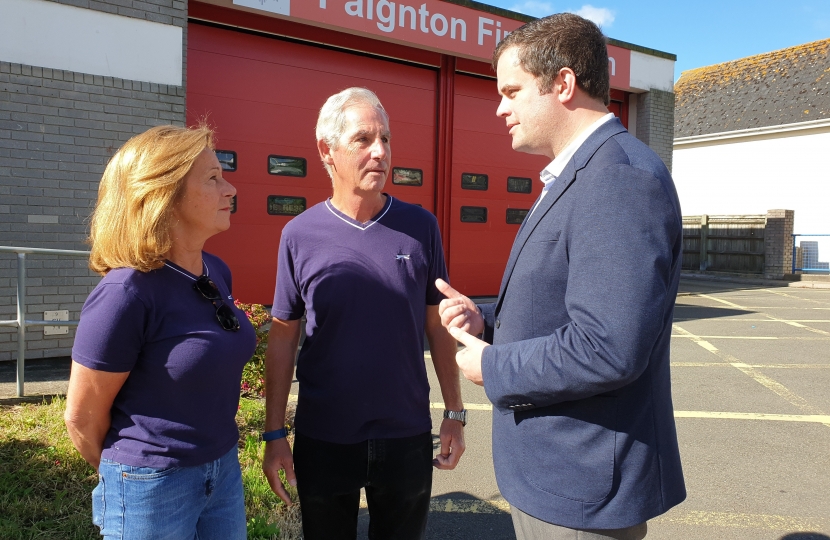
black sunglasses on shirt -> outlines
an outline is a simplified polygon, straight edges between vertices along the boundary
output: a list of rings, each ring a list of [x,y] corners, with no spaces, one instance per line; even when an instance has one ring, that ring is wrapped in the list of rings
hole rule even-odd
[[[227,331],[237,331],[240,327],[239,321],[231,308],[222,301],[221,294],[216,284],[207,275],[202,275],[194,282],[194,288],[205,298],[210,301],[216,309],[215,315],[222,328]]]

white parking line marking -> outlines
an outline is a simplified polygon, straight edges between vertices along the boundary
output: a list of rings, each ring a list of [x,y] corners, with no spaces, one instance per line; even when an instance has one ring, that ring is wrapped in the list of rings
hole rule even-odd
[[[679,333],[684,335],[703,348],[714,354],[726,362],[742,372],[760,384],[772,391],[803,412],[810,415],[824,415],[823,411],[811,405],[804,399],[791,391],[781,384],[765,375],[749,365],[730,355],[718,349],[713,345],[704,339],[689,332],[677,325],[673,325],[674,330]]]
[[[830,319],[782,319],[776,318],[771,320],[767,318],[763,319],[756,319],[740,317],[719,317],[716,322],[778,322],[787,323],[791,322],[806,323],[830,323]],[[700,321],[700,318],[684,318],[680,317],[674,319],[674,322]]]
[[[805,307],[783,306],[745,306],[741,309],[749,313],[762,310],[779,309],[783,309],[796,311],[803,310],[830,310],[830,307]],[[693,308],[702,309],[729,309],[728,307],[713,305],[694,304],[682,303],[676,303],[676,308],[687,309]]]
[[[699,511],[679,511],[675,510],[651,520],[650,523],[716,527],[725,528],[754,529],[782,531],[797,531],[820,530],[827,526],[829,520],[818,517],[801,517],[778,515]],[[510,504],[502,498],[492,500],[431,498],[429,511],[435,513],[510,514]],[[361,492],[360,508],[367,509],[366,499]]]
[[[785,297],[813,303],[822,304],[827,304],[827,302],[811,299],[801,297],[782,292],[769,289],[763,289],[764,291],[781,296]]]
[[[735,420],[760,420],[777,421],[800,422],[830,424],[830,415],[817,414],[795,415],[789,415],[757,413],[723,412],[701,411],[675,411],[674,416],[678,418],[730,419]],[[465,409],[473,411],[492,411],[492,404],[485,404],[465,403]],[[431,409],[444,410],[444,403],[430,403]],[[297,401],[297,395],[293,394],[289,394],[289,401]]]
[[[651,520],[656,523],[665,523],[729,528],[760,529],[783,531],[801,531],[822,530],[828,523],[827,519],[808,517],[797,517],[777,515],[753,514],[721,512],[690,511],[686,512],[671,512]]]
[[[738,420],[762,420],[775,421],[796,422],[817,423],[826,424],[830,423],[830,415],[790,415],[778,414],[756,413],[722,412],[708,411],[674,411],[675,418],[692,418],[715,419]]]
[[[810,327],[794,321],[790,320],[780,319],[767,314],[764,315],[773,321],[780,322],[799,328],[800,328],[816,333],[827,336],[830,336],[830,332]]]
[[[749,366],[753,368],[772,369],[830,369],[830,364],[749,364]],[[732,367],[731,364],[720,362],[671,362],[671,367],[728,367]]]
[[[792,341],[830,341],[830,336],[826,337],[791,336],[738,336],[716,335],[695,335],[696,338],[713,339],[751,340],[769,340]],[[676,334],[672,334],[671,338],[687,338],[692,339],[692,335]]]
[[[492,404],[475,404],[465,403],[464,407],[468,410],[477,410],[488,411],[492,410]],[[430,406],[433,409],[439,409],[443,410],[446,406],[442,403],[431,403]]]
[[[696,296],[709,299],[715,301],[722,303],[736,309],[746,310],[747,308],[743,306],[721,299],[716,297],[705,294],[697,294]]]

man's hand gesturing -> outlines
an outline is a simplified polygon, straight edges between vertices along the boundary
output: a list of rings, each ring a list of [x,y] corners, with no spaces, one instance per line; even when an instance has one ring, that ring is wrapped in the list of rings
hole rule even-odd
[[[471,300],[454,289],[447,283],[440,279],[436,279],[436,288],[447,297],[439,303],[439,313],[442,324],[456,340],[463,344],[466,348],[456,353],[456,361],[460,369],[466,378],[477,385],[483,385],[483,380],[481,364],[483,349],[489,344],[473,336],[480,335],[484,329],[484,320],[479,310]]]
[[[474,336],[482,333],[484,329],[484,321],[479,310],[471,300],[454,289],[447,283],[441,279],[436,279],[436,285],[437,289],[448,298],[441,301],[439,305],[439,313],[441,317],[441,322],[444,327],[448,329],[455,327],[460,329]]]

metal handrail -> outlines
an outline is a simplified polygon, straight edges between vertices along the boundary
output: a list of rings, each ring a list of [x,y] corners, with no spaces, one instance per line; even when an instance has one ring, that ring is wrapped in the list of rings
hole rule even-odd
[[[796,242],[798,236],[819,237],[830,237],[830,234],[792,234],[793,241],[792,256],[792,274],[796,274],[796,271],[817,272],[823,272],[825,269],[811,268],[797,268],[796,260],[797,258],[797,249]]]
[[[71,257],[88,257],[91,253],[87,251],[35,248],[29,248],[0,246],[0,253],[17,253],[17,268],[18,272],[17,285],[17,320],[0,320],[0,327],[11,326],[16,326],[18,330],[17,384],[17,397],[24,397],[24,383],[25,349],[26,327],[33,326],[77,326],[78,321],[59,321],[25,320],[26,306],[26,268],[25,259],[27,254],[52,255]],[[61,324],[56,325],[56,321]]]

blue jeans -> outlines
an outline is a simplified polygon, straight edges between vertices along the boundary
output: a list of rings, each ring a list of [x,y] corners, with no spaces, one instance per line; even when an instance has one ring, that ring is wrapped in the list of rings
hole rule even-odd
[[[114,540],[240,540],[246,539],[246,521],[242,482],[237,448],[236,447],[219,459],[199,466],[158,469],[125,465],[103,458],[99,467],[99,483],[92,493],[93,522],[100,530],[101,537]]]

